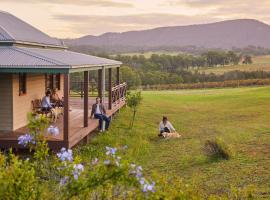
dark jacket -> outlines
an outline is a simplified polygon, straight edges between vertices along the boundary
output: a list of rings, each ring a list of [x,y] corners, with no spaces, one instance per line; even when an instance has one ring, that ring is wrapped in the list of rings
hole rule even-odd
[[[96,104],[96,103],[92,105],[91,117],[96,113],[96,109],[98,104]],[[103,104],[99,104],[99,107],[102,114],[106,114],[106,112],[105,108]]]

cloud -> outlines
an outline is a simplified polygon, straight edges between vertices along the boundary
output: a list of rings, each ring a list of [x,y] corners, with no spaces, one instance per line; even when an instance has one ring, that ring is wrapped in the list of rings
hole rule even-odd
[[[4,2],[25,3],[44,4],[52,4],[71,5],[90,6],[111,7],[124,8],[133,7],[133,4],[121,1],[109,0],[22,0],[24,1],[18,0],[0,0],[0,2]]]

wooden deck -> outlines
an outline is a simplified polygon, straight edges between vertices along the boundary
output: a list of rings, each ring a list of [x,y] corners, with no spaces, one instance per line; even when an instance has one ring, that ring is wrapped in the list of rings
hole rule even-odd
[[[88,121],[88,127],[83,127],[84,118],[83,115],[83,99],[77,98],[70,98],[70,108],[71,108],[70,112],[69,133],[69,140],[67,145],[63,139],[63,116],[60,116],[56,123],[51,124],[58,127],[61,133],[57,136],[53,136],[46,134],[49,146],[52,150],[57,150],[64,146],[68,145],[69,148],[71,148],[77,144],[82,140],[87,137],[90,133],[96,130],[98,126],[98,120],[89,118]],[[23,147],[18,144],[18,138],[19,136],[27,133],[27,127],[23,127],[12,132],[4,131],[0,132],[0,149],[7,148],[17,148],[19,149]],[[125,101],[120,101],[119,103],[112,107],[111,111],[107,109],[107,116],[111,116],[115,113],[121,108],[125,105]],[[89,99],[89,114],[90,116],[92,104],[94,103],[94,99]],[[106,103],[105,101],[105,105],[109,105]]]

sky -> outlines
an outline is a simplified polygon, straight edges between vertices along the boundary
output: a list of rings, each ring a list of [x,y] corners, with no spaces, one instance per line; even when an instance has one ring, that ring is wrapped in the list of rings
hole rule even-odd
[[[244,19],[242,18],[255,19],[270,24],[270,0],[260,0],[256,1],[252,0],[0,0],[0,10],[9,12],[45,32],[51,36],[61,38],[75,38],[87,35],[99,35],[108,32],[121,32],[133,30],[140,30],[166,26],[177,26],[195,24],[201,24],[234,19]]]

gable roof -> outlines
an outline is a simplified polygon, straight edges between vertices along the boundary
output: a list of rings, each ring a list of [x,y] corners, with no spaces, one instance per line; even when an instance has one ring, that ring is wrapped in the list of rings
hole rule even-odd
[[[0,43],[5,43],[9,42],[14,43],[26,43],[39,45],[44,46],[53,46],[63,48],[64,46],[61,41],[55,38],[53,38],[44,33],[27,23],[23,21],[11,14],[6,12],[0,11]]]
[[[8,46],[2,46],[0,49],[0,69],[3,68],[47,68],[68,69],[83,68],[95,67],[110,66],[118,66],[122,64],[121,62],[99,57],[87,55],[79,53],[66,50],[56,49],[29,48],[24,47]]]

